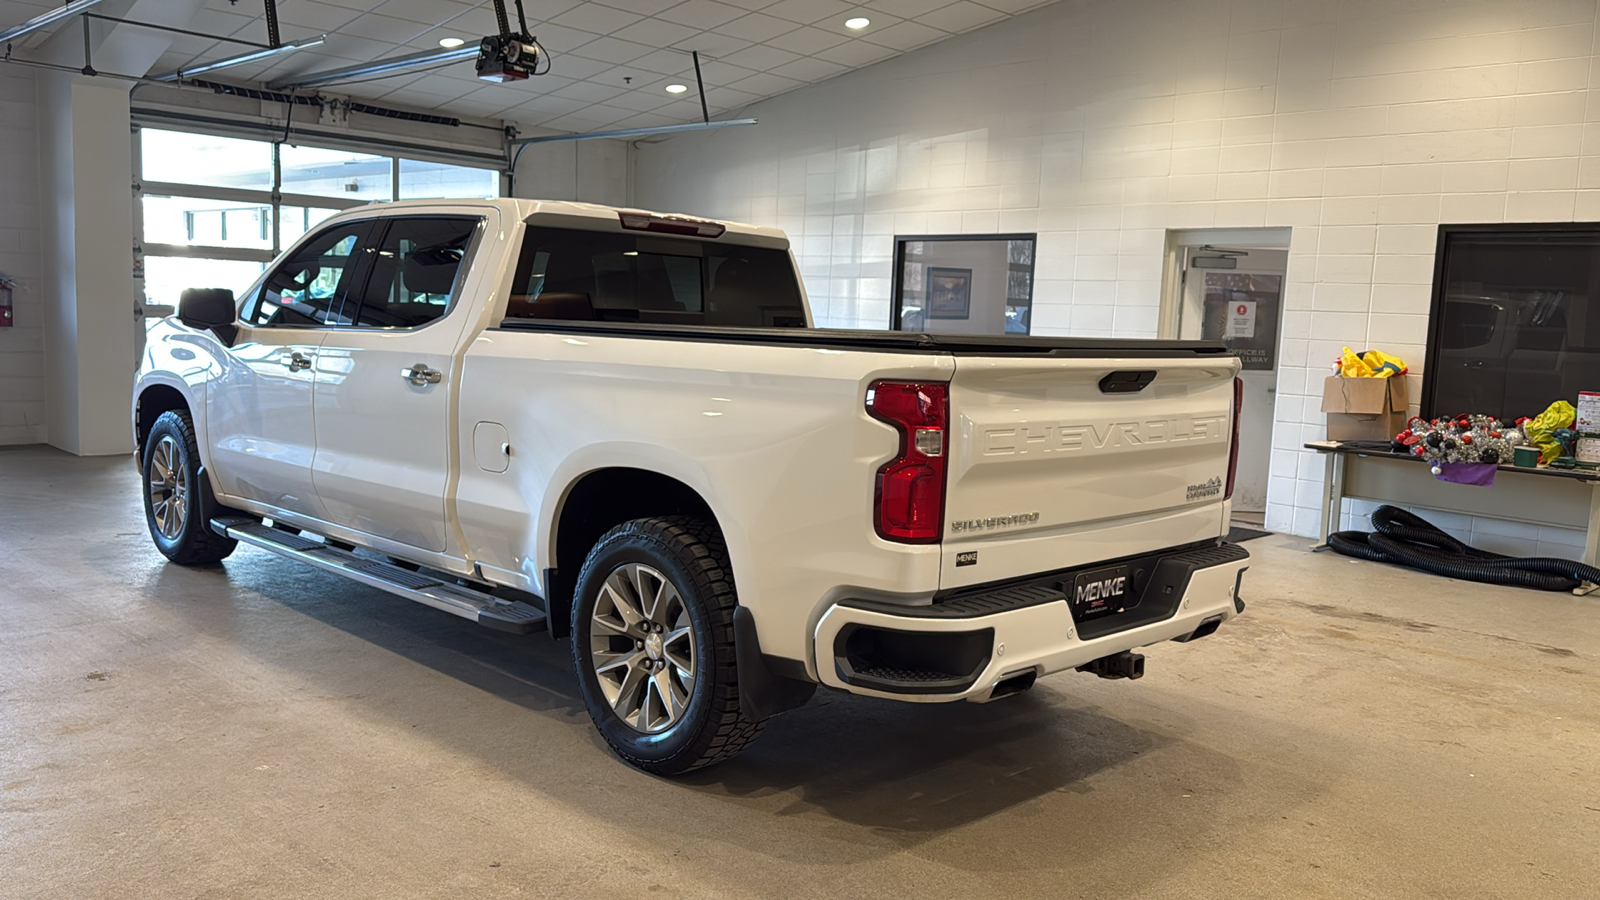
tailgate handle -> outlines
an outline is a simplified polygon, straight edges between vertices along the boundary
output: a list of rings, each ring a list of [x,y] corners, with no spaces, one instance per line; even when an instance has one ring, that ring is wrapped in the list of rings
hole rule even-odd
[[[1121,370],[1109,373],[1099,381],[1099,387],[1102,393],[1136,393],[1141,391],[1153,381],[1158,373],[1154,370]]]

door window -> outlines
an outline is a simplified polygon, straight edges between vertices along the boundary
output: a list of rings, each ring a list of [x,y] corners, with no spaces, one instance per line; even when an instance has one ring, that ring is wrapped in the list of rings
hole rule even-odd
[[[1206,271],[1204,277],[1204,293],[1201,329],[1201,340],[1223,340],[1232,353],[1240,358],[1244,369],[1272,371],[1275,367],[1283,275],[1276,274]]]
[[[448,312],[458,288],[458,280],[469,245],[481,219],[474,217],[406,217],[389,220],[386,232],[378,248],[355,318],[356,326],[387,328],[415,328],[436,320]]]
[[[247,303],[244,318],[250,324],[262,326],[309,326],[348,324],[348,318],[343,313],[345,294],[349,291],[360,254],[371,226],[370,220],[343,223],[323,231],[301,245],[282,263],[269,274],[254,297]]]

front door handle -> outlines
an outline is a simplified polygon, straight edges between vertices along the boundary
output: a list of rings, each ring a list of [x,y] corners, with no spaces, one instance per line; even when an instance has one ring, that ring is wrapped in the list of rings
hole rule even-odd
[[[279,362],[291,371],[310,369],[312,363],[310,359],[298,351],[295,351],[279,357]]]
[[[422,363],[418,363],[408,368],[402,369],[400,373],[402,378],[414,385],[419,386],[427,384],[438,384],[443,379],[440,371],[431,369]]]

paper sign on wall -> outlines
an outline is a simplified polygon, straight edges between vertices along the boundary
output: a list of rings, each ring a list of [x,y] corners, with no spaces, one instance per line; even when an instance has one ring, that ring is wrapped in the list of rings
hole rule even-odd
[[[1256,301],[1242,301],[1235,301],[1230,304],[1226,337],[1231,338],[1251,338],[1255,337],[1256,309],[1257,305]]]

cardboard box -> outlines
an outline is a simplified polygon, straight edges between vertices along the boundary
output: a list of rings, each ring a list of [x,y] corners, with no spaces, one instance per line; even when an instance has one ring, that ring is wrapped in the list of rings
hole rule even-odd
[[[1390,440],[1405,427],[1408,417],[1409,396],[1406,377],[1372,378],[1330,376],[1325,379],[1321,410],[1327,414],[1327,438],[1334,441],[1377,441]]]

